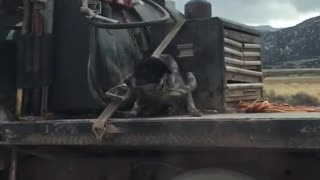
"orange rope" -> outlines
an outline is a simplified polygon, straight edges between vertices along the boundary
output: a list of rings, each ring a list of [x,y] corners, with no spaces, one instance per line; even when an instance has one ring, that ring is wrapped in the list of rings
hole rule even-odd
[[[253,102],[240,102],[239,105],[240,110],[247,113],[278,113],[297,112],[320,112],[320,108],[303,106],[291,106],[287,104],[273,103],[272,103],[267,100],[257,100]]]

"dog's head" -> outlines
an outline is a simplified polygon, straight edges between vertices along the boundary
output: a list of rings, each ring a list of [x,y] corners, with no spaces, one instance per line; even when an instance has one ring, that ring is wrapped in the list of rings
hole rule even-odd
[[[170,74],[171,73],[169,69],[160,59],[152,57],[150,57],[139,62],[135,65],[134,72],[126,81],[126,84],[130,87],[137,88],[150,85],[158,85],[161,81],[161,80],[166,74]]]

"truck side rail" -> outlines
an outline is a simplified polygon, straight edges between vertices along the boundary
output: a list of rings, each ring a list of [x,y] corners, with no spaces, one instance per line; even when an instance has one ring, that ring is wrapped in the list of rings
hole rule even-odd
[[[191,149],[208,148],[261,148],[284,149],[320,149],[320,113],[308,113],[296,114],[237,114],[207,115],[199,118],[189,117],[145,118],[147,119],[114,119],[110,122],[123,131],[119,134],[111,134],[102,141],[96,140],[91,128],[94,121],[89,119],[67,120],[59,120],[27,122],[0,122],[0,145],[100,145],[118,148],[137,148],[141,147],[153,149],[164,149],[187,148]]]

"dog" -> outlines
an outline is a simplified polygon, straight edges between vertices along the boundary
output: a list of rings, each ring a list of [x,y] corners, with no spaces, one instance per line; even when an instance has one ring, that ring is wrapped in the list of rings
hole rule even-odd
[[[186,110],[191,116],[198,117],[203,114],[196,107],[193,99],[192,92],[196,89],[197,85],[196,78],[190,71],[182,76],[183,73],[180,70],[178,64],[171,55],[161,55],[160,58],[151,57],[136,64],[134,69],[134,73],[125,80],[126,85],[127,85],[132,93],[136,95],[136,100],[130,112],[117,112],[118,115],[129,118],[138,117],[148,117],[166,115],[172,116],[175,115],[181,115],[186,113]]]

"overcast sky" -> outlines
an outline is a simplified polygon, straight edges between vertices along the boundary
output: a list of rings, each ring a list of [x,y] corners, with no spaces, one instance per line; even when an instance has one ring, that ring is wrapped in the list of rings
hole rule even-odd
[[[314,17],[320,15],[320,0],[210,0],[213,6],[213,15],[223,17],[243,23],[251,25],[270,25],[276,27],[286,27],[293,26],[309,18]],[[175,0],[179,10],[183,11],[184,4],[189,0]]]

